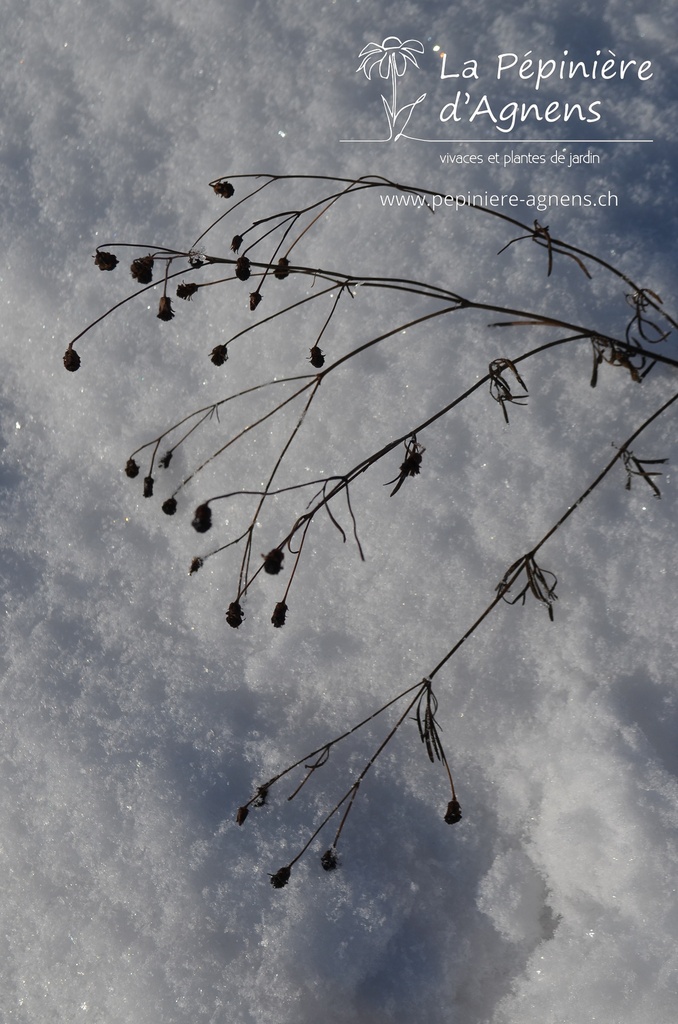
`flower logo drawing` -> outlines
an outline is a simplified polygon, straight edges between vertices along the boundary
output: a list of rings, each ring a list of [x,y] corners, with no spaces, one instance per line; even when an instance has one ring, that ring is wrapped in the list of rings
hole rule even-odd
[[[389,137],[383,141],[397,140],[402,137],[413,113],[414,108],[424,100],[426,92],[419,96],[417,100],[398,107],[397,96],[398,79],[404,76],[409,64],[419,69],[416,54],[424,54],[424,46],[419,40],[409,39],[403,42],[398,37],[388,36],[380,43],[370,42],[360,51],[361,62],[355,73],[362,71],[370,81],[373,73],[377,69],[381,79],[391,82],[390,100],[382,94],[382,99],[389,127]]]

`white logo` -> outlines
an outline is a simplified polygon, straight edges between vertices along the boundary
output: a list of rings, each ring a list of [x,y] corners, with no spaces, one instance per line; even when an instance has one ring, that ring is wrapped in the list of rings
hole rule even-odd
[[[362,71],[370,81],[373,73],[378,70],[379,77],[385,84],[390,81],[390,93],[388,97],[382,93],[382,100],[388,123],[388,138],[382,139],[361,140],[372,142],[383,142],[394,141],[403,137],[415,107],[425,99],[426,93],[421,94],[415,101],[398,105],[398,82],[404,77],[409,65],[419,69],[416,54],[424,54],[424,46],[419,40],[409,39],[403,42],[398,37],[388,36],[380,43],[370,42],[360,51],[361,62],[355,73]]]

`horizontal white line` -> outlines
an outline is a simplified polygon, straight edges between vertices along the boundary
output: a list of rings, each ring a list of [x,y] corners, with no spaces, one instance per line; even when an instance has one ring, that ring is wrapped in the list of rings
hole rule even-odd
[[[586,144],[590,145],[607,144],[653,143],[654,139],[526,139],[513,140],[509,139],[460,139],[438,140],[415,139],[407,137],[411,141],[444,145],[467,144],[509,144],[513,145],[526,144],[532,144],[557,145],[566,143],[571,144]],[[341,143],[382,143],[389,140],[376,140],[342,139]]]

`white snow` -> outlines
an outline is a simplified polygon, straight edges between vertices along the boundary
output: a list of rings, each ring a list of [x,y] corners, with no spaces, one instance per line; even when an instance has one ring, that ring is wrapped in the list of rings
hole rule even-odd
[[[209,363],[209,350],[275,309],[321,288],[302,278],[265,282],[260,309],[250,314],[245,283],[205,289],[165,324],[155,317],[161,285],[121,307],[77,343],[82,369],[66,374],[61,359],[69,340],[133,289],[125,249],[113,274],[93,266],[94,249],[126,242],[184,248],[246,192],[242,180],[229,203],[215,196],[207,182],[222,175],[256,173],[375,175],[444,192],[614,192],[619,208],[522,210],[518,216],[598,255],[659,296],[675,316],[675,212],[676,12],[669,0],[641,4],[517,3],[386,3],[382,0],[93,4],[26,0],[6,7],[2,38],[2,420],[0,572],[3,614],[0,738],[0,1016],[4,1022],[128,1024],[584,1024],[671,1024],[677,997],[676,827],[678,820],[675,583],[677,570],[674,418],[670,411],[633,444],[639,458],[663,458],[660,499],[617,466],[538,554],[538,563],[559,577],[553,624],[537,602],[498,607],[434,678],[442,737],[464,813],[459,825],[442,822],[450,787],[408,720],[369,772],[341,835],[339,870],[323,873],[318,860],[338,826],[331,823],[277,891],[267,877],[292,859],[386,735],[398,709],[341,743],[291,804],[303,769],[278,783],[240,829],[234,815],[262,783],[427,675],[488,605],[504,572],[572,506],[621,443],[674,391],[675,370],[657,366],[640,386],[622,369],[603,365],[594,391],[588,342],[554,349],[519,364],[530,393],[526,408],[509,407],[509,427],[484,387],[424,432],[422,472],[389,498],[404,453],[400,447],[354,483],[350,493],[366,561],[361,563],[345,504],[334,506],[347,542],[323,513],[309,530],[283,630],[269,624],[290,575],[258,577],[247,597],[243,627],[231,631],[223,617],[237,590],[238,552],[231,549],[188,577],[189,561],[246,528],[253,499],[214,503],[212,532],[201,538],[189,525],[194,507],[216,493],[262,486],[295,421],[291,410],[250,433],[179,494],[177,516],[163,517],[159,505],[198,463],[265,408],[278,388],[228,404],[156,473],[156,496],[144,500],[140,481],[122,472],[131,453],[188,413],[269,378],[312,372],[307,357],[333,301],[322,297],[236,342],[223,369]],[[600,145],[598,166],[445,166],[439,152],[504,152],[512,146],[341,143],[384,134],[383,81],[356,73],[362,47],[391,35],[424,40],[427,55],[400,81],[401,96],[430,95],[418,125],[423,133],[439,130],[434,113],[457,87],[439,79],[433,45],[488,66],[498,52],[573,53],[593,47],[654,62],[650,83],[599,83],[610,137],[652,137],[652,145]],[[547,279],[545,253],[528,240],[509,246],[511,228],[470,211],[383,208],[375,191],[339,203],[292,251],[302,266],[428,281],[485,303],[540,310],[622,337],[630,313],[623,283],[596,269],[592,282],[563,257]],[[471,388],[496,357],[512,358],[556,336],[543,328],[486,328],[497,314],[460,312],[400,331],[328,374],[282,467],[279,486],[346,471]],[[412,295],[360,287],[342,301],[320,344],[332,359],[432,308]],[[281,184],[213,229],[201,243],[211,255],[228,256],[231,238],[255,218],[299,202],[317,187]],[[294,491],[265,505],[254,539],[253,561],[278,544],[311,495]],[[530,127],[557,141],[562,125]]]

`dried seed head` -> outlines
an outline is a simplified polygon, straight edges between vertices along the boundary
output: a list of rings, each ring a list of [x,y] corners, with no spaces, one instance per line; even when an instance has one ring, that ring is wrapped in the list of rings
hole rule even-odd
[[[243,242],[243,237],[239,235],[235,235],[232,240],[231,245],[231,249],[234,253],[238,253],[239,250]]]
[[[211,519],[211,510],[208,503],[204,503],[197,507],[194,513],[194,517],[192,523],[194,529],[200,533],[205,533],[210,529],[212,524]]]
[[[167,468],[170,464],[173,455],[173,451],[167,451],[162,457],[159,461],[159,465],[163,468]]]
[[[257,307],[262,300],[261,292],[257,291],[252,293],[251,292],[249,299],[250,311],[255,311]]]
[[[287,278],[289,275],[289,261],[286,257],[282,257],[278,260],[276,269],[274,271],[274,278],[281,280]]]
[[[244,823],[249,813],[249,810],[247,806],[242,806],[238,808],[236,816],[236,823],[240,826]]]
[[[271,883],[275,888],[282,888],[288,883],[291,873],[291,868],[287,866],[280,868],[275,874],[270,875]]]
[[[118,265],[118,259],[114,254],[103,251],[97,251],[96,255],[94,256],[95,264],[101,271],[111,271]]]
[[[455,798],[449,802],[444,818],[444,821],[448,824],[457,824],[462,818],[461,808],[459,803]]]
[[[262,556],[264,559],[264,569],[266,573],[273,575],[277,575],[281,570],[284,559],[284,553],[278,548],[272,550],[267,554]]]
[[[145,477],[143,483],[143,496],[146,498],[152,497],[153,493],[153,488],[154,482],[153,478],[150,474],[149,476]]]
[[[320,368],[324,365],[325,359],[324,355],[317,344],[310,349],[310,363],[316,368]]]
[[[152,282],[154,259],[150,254],[136,259],[131,264],[130,269],[132,277],[141,284],[148,284]]]
[[[227,347],[223,344],[219,344],[211,351],[210,358],[214,365],[219,366],[223,365],[228,359]]]
[[[189,570],[189,574],[193,574],[199,571],[199,570],[203,565],[203,559],[199,557],[194,557],[191,562]]]
[[[162,511],[167,515],[174,515],[176,511],[177,507],[177,502],[175,498],[171,497],[164,502],[162,506]]]
[[[78,370],[81,364],[80,358],[76,350],[71,347],[69,347],[64,354],[63,361],[65,369],[70,372],[74,372]]]
[[[165,295],[160,298],[159,305],[159,310],[157,316],[160,319],[164,321],[171,321],[174,317],[174,313],[171,304],[171,299]]]
[[[279,628],[285,624],[288,607],[284,601],[281,601],[276,604],[271,620],[274,627]]]
[[[194,283],[185,283],[183,282],[177,286],[176,293],[177,297],[184,300],[190,300],[194,294],[198,291],[199,286]]]
[[[238,601],[233,601],[229,606],[226,616],[227,624],[233,628],[237,628],[242,624],[244,617],[241,606]]]
[[[419,474],[422,461],[422,454],[418,451],[412,451],[405,459],[400,468],[401,472],[412,477]]]
[[[245,281],[249,279],[250,275],[250,260],[245,256],[240,256],[236,262],[236,268],[235,272],[238,279]]]
[[[212,187],[216,195],[226,199],[231,198],[234,194],[234,188],[230,182],[226,181],[220,181],[214,183]]]
[[[332,847],[323,853],[321,860],[321,864],[324,870],[327,871],[335,870],[338,865],[338,860],[336,850]]]
[[[126,464],[125,468],[125,472],[127,476],[131,478],[135,478],[139,473],[139,467],[134,458],[129,458]]]
[[[416,441],[416,435],[413,434],[405,444],[406,457],[400,467],[399,477],[394,480],[388,482],[389,484],[395,482],[396,486],[389,496],[394,496],[398,491],[407,477],[413,477],[419,474],[422,461],[422,456],[426,449]]]

